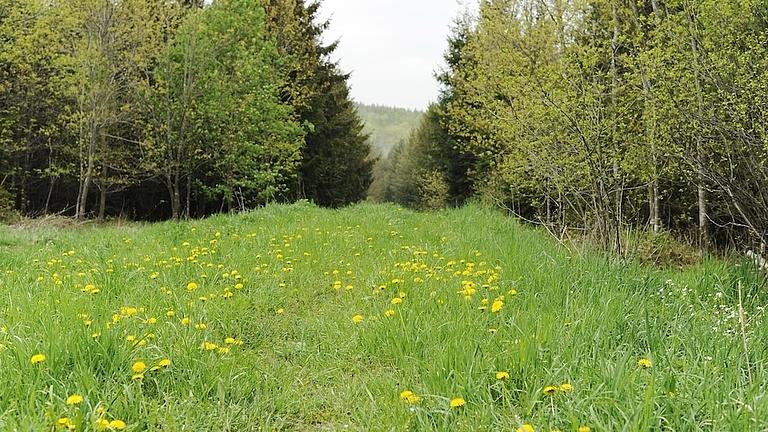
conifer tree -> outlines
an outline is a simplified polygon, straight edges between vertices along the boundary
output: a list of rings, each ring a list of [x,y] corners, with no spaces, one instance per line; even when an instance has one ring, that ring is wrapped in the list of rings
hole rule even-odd
[[[337,207],[364,199],[372,178],[373,161],[367,135],[363,131],[363,124],[350,97],[347,81],[350,75],[342,73],[330,57],[337,47],[337,42],[325,44],[321,38],[329,23],[318,18],[320,2],[306,3],[302,0],[265,0],[264,5],[268,16],[267,30],[286,60],[285,66],[289,80],[283,94],[284,101],[293,106],[299,119],[308,128],[303,151],[301,173],[295,192],[298,197],[307,198],[323,206]]]

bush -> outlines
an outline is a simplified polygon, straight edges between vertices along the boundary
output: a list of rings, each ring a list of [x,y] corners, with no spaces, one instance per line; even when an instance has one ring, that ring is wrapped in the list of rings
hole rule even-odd
[[[656,233],[649,231],[631,231],[624,241],[626,254],[631,259],[644,264],[665,268],[672,267],[683,267],[697,264],[702,260],[696,248],[687,243],[677,240],[669,232],[662,232]]]
[[[419,209],[426,211],[433,211],[442,209],[446,207],[450,196],[449,190],[449,186],[444,177],[439,171],[430,171],[421,175],[418,182],[419,196]]]
[[[10,224],[15,222],[19,220],[21,215],[16,211],[12,194],[2,187],[0,187],[0,224]]]

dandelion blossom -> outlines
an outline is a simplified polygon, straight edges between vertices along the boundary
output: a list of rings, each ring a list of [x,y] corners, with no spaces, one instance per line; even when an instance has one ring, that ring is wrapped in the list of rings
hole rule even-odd
[[[548,386],[543,389],[543,393],[546,395],[551,395],[557,392],[558,390],[558,388],[554,386]]]
[[[580,432],[591,432],[591,428],[587,426],[580,426],[577,431]]]
[[[126,424],[125,422],[121,420],[116,419],[109,422],[109,428],[116,430],[122,430],[126,428]]]
[[[497,301],[494,301],[491,307],[491,309],[492,313],[496,313],[502,310],[504,305],[503,301],[499,300],[495,300]]]
[[[105,430],[109,428],[110,426],[109,427],[110,422],[108,420],[104,419],[96,419],[95,424],[96,430]]]
[[[72,406],[72,405],[76,405],[82,403],[83,399],[84,398],[80,395],[78,394],[74,394],[69,396],[66,400],[66,404]]]
[[[559,388],[560,391],[565,393],[569,392],[573,390],[573,386],[570,384],[568,383],[564,383],[560,385]]]
[[[523,424],[521,427],[517,428],[516,432],[535,432],[535,430],[532,425],[528,424]]]
[[[508,372],[504,371],[500,371],[496,373],[496,379],[499,380],[505,380],[509,379],[510,376]]]
[[[412,405],[416,404],[421,401],[421,397],[420,397],[411,391],[410,390],[406,390],[400,393],[400,399]]]
[[[138,361],[132,364],[132,371],[136,374],[140,374],[146,370],[146,365],[143,361]]]
[[[61,429],[65,428],[70,430],[74,430],[76,426],[69,417],[63,417],[56,420],[56,427],[57,429]]]
[[[640,358],[637,363],[639,367],[644,368],[642,369],[647,369],[652,367],[652,363],[650,359],[644,358]]]
[[[358,314],[352,317],[352,321],[354,324],[358,324],[362,322],[363,322],[364,318],[363,316]]]
[[[466,403],[464,399],[459,397],[457,397],[450,400],[450,407],[454,409],[463,407]]]
[[[31,361],[32,364],[38,364],[43,362],[46,360],[46,356],[43,354],[36,354],[32,356],[30,361]]]
[[[389,318],[395,316],[396,314],[395,310],[390,309],[390,310],[385,311],[384,315]]]
[[[201,348],[206,351],[213,351],[218,349],[219,347],[217,344],[206,341],[201,345]]]

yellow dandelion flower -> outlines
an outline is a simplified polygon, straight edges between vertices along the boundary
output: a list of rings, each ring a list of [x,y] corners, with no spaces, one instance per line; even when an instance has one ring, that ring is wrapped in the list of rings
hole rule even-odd
[[[284,313],[284,309],[283,308],[279,308],[276,310],[276,314],[279,315],[280,315]]]
[[[396,297],[392,299],[391,302],[392,305],[399,305],[403,303],[403,299],[399,297]]]
[[[532,425],[528,424],[523,424],[521,427],[517,428],[516,432],[535,432],[535,430]]]
[[[421,400],[422,399],[421,397],[414,394],[413,394],[406,398],[406,402],[409,404],[413,405],[418,404]]]
[[[166,358],[164,359],[163,359],[158,362],[158,366],[163,367],[167,367],[169,366],[171,362],[170,359]]]
[[[57,429],[61,429],[65,428],[70,430],[74,430],[76,426],[69,417],[63,417],[58,419],[57,418],[55,425]]]
[[[186,287],[187,290],[191,292],[192,291],[196,290],[198,287],[198,285],[194,282],[189,282]]]
[[[169,310],[166,312],[166,316],[169,317],[174,317],[176,313],[175,312],[174,310]]]
[[[199,323],[195,325],[195,328],[198,330],[205,330],[207,327],[208,326],[204,323]]]
[[[587,426],[581,426],[578,428],[578,432],[591,432],[591,428]]]
[[[153,317],[151,317],[147,319],[147,324],[152,325],[156,324],[158,322],[157,318]]]
[[[510,376],[508,372],[504,371],[500,371],[496,373],[496,379],[499,380],[506,380],[510,378]]]
[[[450,400],[450,407],[453,408],[459,408],[464,407],[466,403],[464,399],[460,397],[457,397]]]
[[[496,313],[502,310],[502,309],[504,305],[503,301],[499,300],[495,300],[497,301],[494,301],[491,307],[491,309],[492,313]]]
[[[384,315],[389,318],[395,316],[396,314],[395,310],[390,309],[390,310],[385,311]]]
[[[46,356],[43,354],[36,354],[32,356],[30,361],[31,361],[32,364],[38,364],[43,362],[46,360]]]
[[[571,384],[567,383],[562,383],[561,385],[560,383],[559,389],[560,391],[565,393],[570,392],[573,390],[573,386]]]
[[[66,400],[66,404],[71,406],[79,404],[83,402],[83,398],[81,395],[77,394],[73,394],[73,395],[68,396]]]
[[[185,317],[181,319],[181,324],[185,326],[187,326],[191,324],[191,319],[187,317]]]
[[[142,373],[137,373],[132,375],[131,379],[135,381],[140,381],[144,379],[144,374]]]
[[[644,358],[640,358],[637,363],[638,366],[644,369],[647,369],[652,367],[652,363],[650,359]]]
[[[125,422],[121,420],[116,419],[109,422],[109,428],[116,430],[122,430],[126,428],[126,424]]]
[[[110,422],[108,420],[104,419],[97,419],[95,422],[95,426],[96,430],[105,430],[109,428],[109,426]]]
[[[230,345],[235,344],[235,339],[231,337],[229,337],[224,340],[224,342],[225,344]]]
[[[146,365],[145,363],[141,361],[136,361],[138,362],[134,362],[132,366],[132,370],[135,374],[139,374],[145,371],[146,369]]]
[[[352,321],[354,324],[358,324],[362,322],[363,322],[364,318],[363,316],[358,314],[352,317]]]
[[[205,341],[201,346],[205,351],[211,351],[215,350],[219,348],[217,344]]]
[[[550,395],[555,394],[558,390],[558,388],[554,386],[547,386],[543,389],[543,393],[546,395]]]

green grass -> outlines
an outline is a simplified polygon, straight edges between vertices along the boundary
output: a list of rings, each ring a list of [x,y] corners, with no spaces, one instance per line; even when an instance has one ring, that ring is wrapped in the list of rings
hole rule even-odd
[[[546,237],[490,210],[472,206],[425,216],[392,206],[365,205],[334,211],[301,204],[270,207],[244,215],[215,217],[202,221],[114,227],[0,232],[0,430],[53,430],[58,418],[66,417],[76,430],[95,430],[96,420],[124,420],[128,430],[204,431],[304,430],[400,431],[405,430],[514,431],[525,422],[540,431],[574,431],[585,425],[596,431],[668,431],[761,430],[768,428],[766,352],[768,331],[762,320],[765,301],[761,281],[743,267],[714,260],[688,270],[660,270],[613,262],[597,254],[573,255]],[[132,380],[132,364],[140,360],[150,367],[167,357],[169,367],[145,372],[143,380]],[[738,282],[742,282],[747,331],[741,332],[738,316]],[[571,383],[573,391],[544,395],[543,387]],[[399,397],[407,389],[421,398],[414,406]],[[71,394],[83,395],[83,403],[67,407],[65,400]],[[229,353],[200,348],[206,342],[229,348]],[[450,409],[449,403],[455,396],[465,399],[465,407]],[[490,306],[503,295],[503,308],[494,314]],[[29,359],[40,352],[46,361],[34,366]],[[637,366],[641,357],[653,361],[649,370]],[[496,380],[499,371],[509,372],[508,380]],[[81,291],[88,285],[100,291],[94,294]],[[476,292],[465,300],[469,282]],[[404,294],[402,305],[390,304]],[[227,345],[226,337],[242,342]]]

